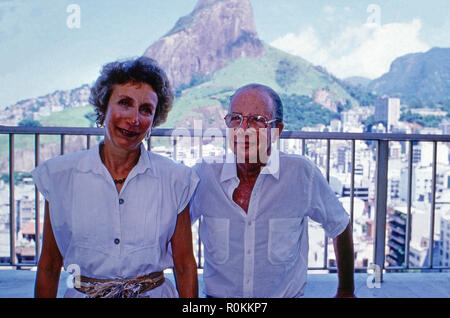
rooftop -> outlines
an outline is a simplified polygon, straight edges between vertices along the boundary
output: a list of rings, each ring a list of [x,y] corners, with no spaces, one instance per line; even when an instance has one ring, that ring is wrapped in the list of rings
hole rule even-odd
[[[355,273],[355,293],[357,297],[362,298],[450,298],[450,272],[439,272],[417,273],[408,272],[398,273],[387,273],[383,275],[383,281],[378,289],[376,284],[368,284],[367,282],[371,275],[366,273]],[[0,269],[0,298],[31,298],[34,294],[34,283],[36,272],[33,270],[18,270]],[[308,281],[305,293],[304,298],[330,298],[334,296],[337,286],[337,274],[333,273],[322,274],[314,273],[308,274]],[[59,286],[58,297],[62,297],[66,289],[66,282],[69,276],[68,272],[62,272]],[[199,296],[204,299],[204,285],[201,272],[199,275]],[[167,278],[174,281],[173,273],[166,273]]]

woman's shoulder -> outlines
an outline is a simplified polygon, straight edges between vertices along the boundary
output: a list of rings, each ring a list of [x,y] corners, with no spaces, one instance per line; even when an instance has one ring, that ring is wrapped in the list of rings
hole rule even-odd
[[[87,159],[89,155],[91,150],[84,150],[68,154],[60,155],[49,159],[41,164],[47,167],[50,171],[54,172],[58,172],[66,170],[71,170],[75,168],[79,167],[80,163],[81,163]]]

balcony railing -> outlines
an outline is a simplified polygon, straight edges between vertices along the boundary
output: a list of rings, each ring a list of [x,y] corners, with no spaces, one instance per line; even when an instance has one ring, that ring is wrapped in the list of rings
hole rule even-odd
[[[443,135],[361,133],[303,132],[293,131],[283,131],[280,140],[299,140],[299,154],[308,155],[307,142],[326,142],[325,153],[324,174],[330,182],[331,142],[340,141],[350,142],[350,203],[349,212],[352,225],[354,224],[354,206],[357,195],[355,181],[355,170],[356,142],[361,141],[372,144],[376,160],[376,166],[374,180],[375,195],[374,202],[375,207],[373,241],[373,263],[383,269],[391,271],[416,269],[438,270],[449,269],[449,266],[436,266],[433,261],[433,252],[435,245],[435,229],[437,158],[438,143],[445,143],[450,142],[450,136]],[[419,267],[411,267],[409,261],[411,233],[411,210],[413,202],[413,190],[412,186],[413,168],[413,145],[418,142],[432,143],[432,174],[430,200],[429,255],[429,261],[427,266]],[[385,249],[393,244],[387,244],[388,221],[387,223],[389,143],[394,141],[402,142],[407,150],[407,173],[408,177],[407,186],[406,215],[405,242],[401,247],[405,250],[406,259],[402,266],[387,266],[386,261],[387,256],[393,254]],[[18,127],[0,126],[0,137],[8,136],[9,190],[9,236],[10,256],[9,261],[0,264],[10,266],[36,266],[36,256],[31,263],[18,262],[16,258],[17,247],[16,240],[16,214],[14,173],[15,169],[15,136],[20,135],[34,135],[34,166],[39,165],[41,136],[50,135],[59,136],[59,154],[64,154],[66,150],[66,136],[84,136],[86,149],[91,147],[92,137],[104,135],[104,128],[73,128],[51,127]],[[198,140],[199,154],[201,155],[204,136],[204,130],[184,130],[181,134],[179,130],[165,129],[155,129],[147,142],[148,149],[152,149],[152,140],[156,137],[169,138],[172,149],[172,158],[176,161],[177,149],[177,139],[188,136]],[[39,255],[41,246],[41,229],[39,220],[42,219],[39,193],[35,187],[35,211],[34,215],[35,223],[35,255]],[[328,253],[328,245],[329,239],[325,237],[323,247],[323,266],[310,267],[309,269],[330,270],[336,269],[329,264]],[[197,236],[195,248],[197,259],[200,269],[203,263],[202,254],[202,246]],[[366,270],[370,267],[366,266],[355,267],[359,270]],[[221,130],[222,136],[226,136],[225,130]]]

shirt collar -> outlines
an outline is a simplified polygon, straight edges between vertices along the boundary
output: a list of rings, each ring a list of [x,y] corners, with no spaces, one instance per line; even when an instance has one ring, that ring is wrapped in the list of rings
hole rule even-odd
[[[271,148],[271,154],[266,165],[261,169],[261,174],[265,174],[272,175],[275,179],[279,180],[280,168],[280,152],[275,148]],[[222,169],[220,182],[224,182],[237,177],[236,162],[236,156],[232,153],[227,153],[225,162]]]
[[[101,159],[99,150],[100,148],[100,143],[95,146],[87,150],[87,155],[83,157],[78,165],[77,169],[83,172],[88,172],[90,171],[94,173],[101,174],[105,167]],[[140,157],[137,164],[132,170],[129,177],[139,174],[144,173],[149,169],[150,175],[155,176],[154,169],[151,161],[143,143],[140,143]]]
[[[272,175],[275,179],[279,180],[280,170],[280,152],[279,150],[275,148],[271,148],[271,155],[270,155],[267,163],[263,168],[261,171],[261,174],[268,174]]]

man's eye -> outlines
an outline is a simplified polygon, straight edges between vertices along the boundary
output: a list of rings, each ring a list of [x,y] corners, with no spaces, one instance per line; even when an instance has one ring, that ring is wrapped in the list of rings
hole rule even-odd
[[[266,119],[262,116],[255,116],[251,117],[251,120],[258,123],[265,123],[266,121]]]
[[[240,121],[241,117],[238,115],[232,115],[231,118],[232,121]]]

